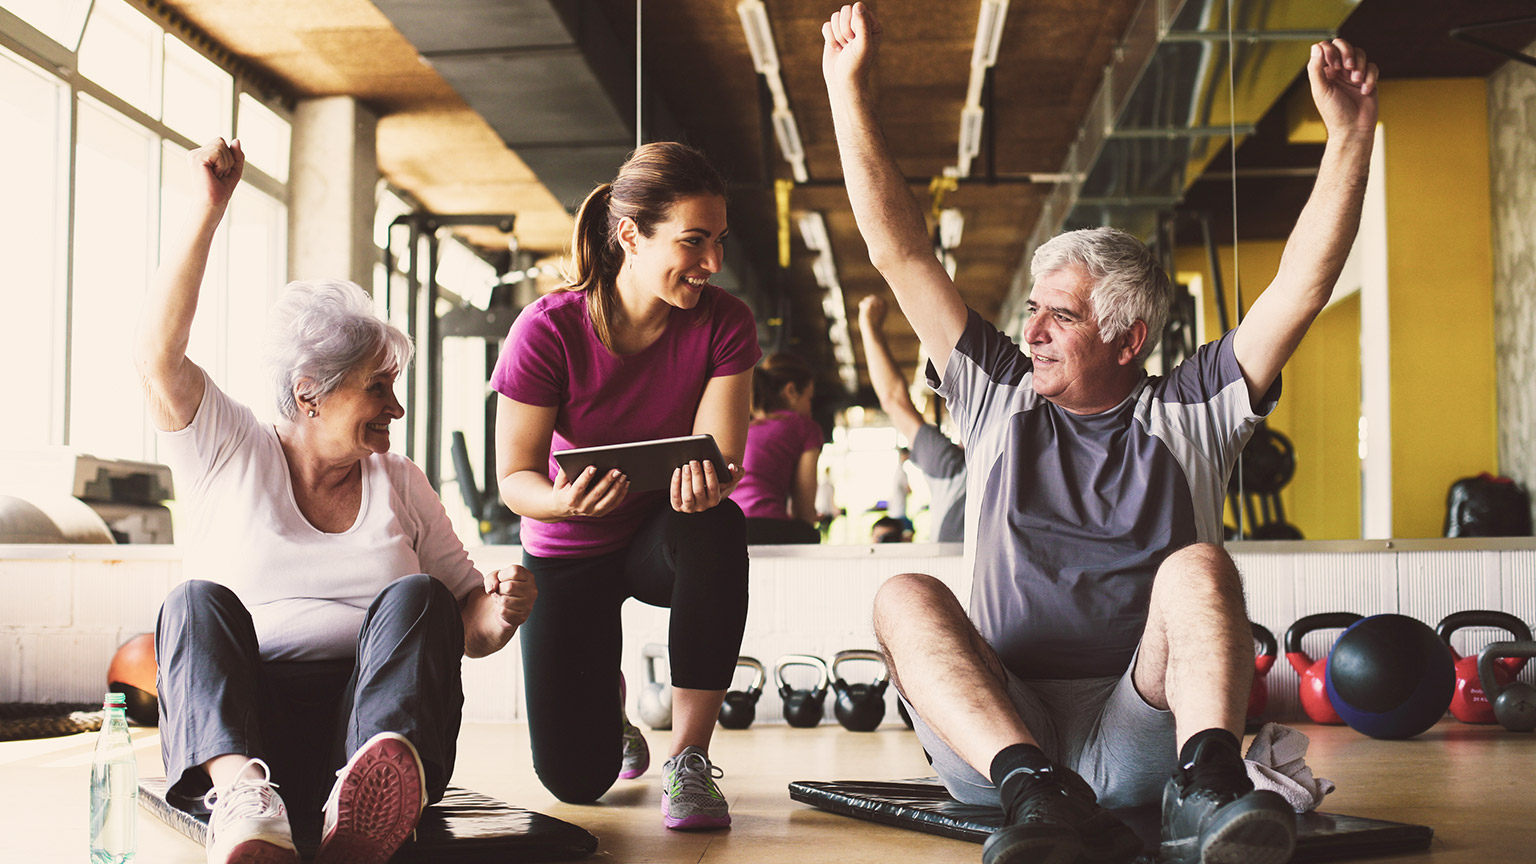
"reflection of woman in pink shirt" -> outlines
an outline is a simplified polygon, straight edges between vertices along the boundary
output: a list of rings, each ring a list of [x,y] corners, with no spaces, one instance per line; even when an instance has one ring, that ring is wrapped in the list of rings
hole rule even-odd
[[[814,373],[804,361],[792,354],[781,353],[770,356],[754,371],[752,394],[753,417],[748,429],[743,464],[746,473],[730,497],[740,505],[747,518],[747,540],[752,544],[817,543],[821,537],[816,529],[817,464],[823,441],[821,429],[809,416],[814,390]]]

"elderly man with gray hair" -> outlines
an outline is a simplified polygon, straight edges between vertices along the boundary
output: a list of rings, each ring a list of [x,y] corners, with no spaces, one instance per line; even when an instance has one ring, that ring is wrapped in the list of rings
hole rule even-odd
[[[1222,542],[1221,508],[1228,477],[1245,442],[1279,397],[1281,369],[1330,296],[1357,232],[1377,113],[1376,68],[1342,39],[1314,44],[1306,72],[1329,136],[1314,189],[1284,251],[1278,274],[1240,326],[1161,377],[1148,377],[1142,364],[1159,339],[1169,303],[1169,281],[1140,240],[1109,228],[1072,232],[1047,242],[1035,254],[1023,349],[969,309],[931,250],[923,217],[878,128],[872,82],[881,27],[863,3],[841,8],[824,27],[823,66],[848,193],[872,262],[890,286],[931,359],[927,380],[946,398],[966,447],[970,481],[966,525],[973,584],[969,614],[941,581],[907,573],[886,581],[875,600],[874,627],[933,764],[956,799],[1004,808],[1004,822],[982,849],[985,862],[1128,862],[1141,852],[1139,838],[1108,809],[1163,801],[1161,861],[1280,864],[1294,851],[1295,816],[1278,793],[1254,789],[1239,751],[1254,656],[1239,575]]]
[[[324,813],[317,862],[385,862],[414,830],[423,808],[442,797],[452,772],[463,701],[459,659],[499,651],[528,616],[536,594],[531,575],[520,565],[483,575],[476,570],[421,469],[390,450],[389,424],[403,415],[393,384],[413,353],[408,336],[375,314],[369,296],[352,282],[294,282],[279,301],[272,343],[279,422],[271,426],[224,392],[186,353],[210,246],[244,169],[240,143],[219,139],[190,153],[196,197],[187,224],[174,238],[144,304],[134,352],[163,460],[173,467],[189,532],[183,570],[189,578],[164,600],[156,630],[161,741],[171,801],[185,806],[200,795],[211,808],[206,848],[209,864],[299,862],[279,782],[298,813]]]

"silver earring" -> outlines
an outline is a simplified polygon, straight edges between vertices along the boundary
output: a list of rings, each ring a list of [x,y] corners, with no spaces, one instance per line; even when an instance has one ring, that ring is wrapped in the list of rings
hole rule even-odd
[[[308,409],[308,417],[313,418],[317,416],[317,412],[313,409]]]

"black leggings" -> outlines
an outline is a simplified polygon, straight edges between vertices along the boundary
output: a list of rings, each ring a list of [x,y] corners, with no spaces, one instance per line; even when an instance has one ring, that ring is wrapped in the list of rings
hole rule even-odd
[[[681,514],[664,505],[643,523],[626,549],[591,558],[542,558],[524,553],[524,564],[535,576],[539,595],[520,635],[533,766],[548,791],[567,803],[586,803],[598,799],[617,779],[622,753],[619,669],[622,645],[621,606],[630,596],[652,606],[670,607],[669,654],[672,685],[686,689],[721,690],[729,688],[745,626],[748,598],[748,565],[743,514],[729,498],[704,513]]]
[[[816,544],[821,542],[821,534],[816,526],[799,519],[784,519],[761,517],[747,517],[746,522],[746,532],[747,540],[750,545]]]

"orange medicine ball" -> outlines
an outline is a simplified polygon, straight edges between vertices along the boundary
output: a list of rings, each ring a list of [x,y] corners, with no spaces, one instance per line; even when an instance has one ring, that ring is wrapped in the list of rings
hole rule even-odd
[[[153,726],[158,724],[158,693],[156,683],[157,665],[153,633],[144,633],[131,638],[120,646],[110,662],[107,675],[108,691],[124,693],[128,716],[141,725]]]

